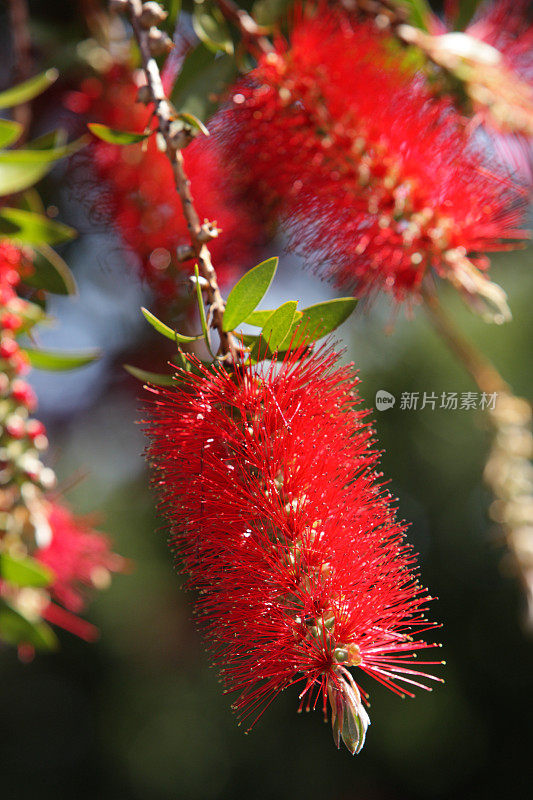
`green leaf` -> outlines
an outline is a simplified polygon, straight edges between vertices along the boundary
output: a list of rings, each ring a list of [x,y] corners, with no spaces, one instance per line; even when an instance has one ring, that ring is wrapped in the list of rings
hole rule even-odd
[[[468,26],[477,10],[482,0],[461,0],[461,2],[457,4],[457,13],[453,22],[453,31],[463,31]]]
[[[291,1],[292,0],[257,0],[253,3],[251,14],[254,20],[261,26],[269,26],[278,21],[285,12]]]
[[[19,197],[19,205],[22,209],[43,215],[46,213],[45,207],[37,190],[33,188],[29,188]]]
[[[196,280],[196,292],[200,318],[203,335],[208,349],[211,355],[215,357],[211,350],[211,344],[203,299],[199,276],[199,269],[197,264],[195,264],[194,268]]]
[[[192,127],[200,131],[205,135],[208,136],[210,135],[209,131],[202,121],[198,119],[195,115],[185,112],[179,112],[179,118]]]
[[[219,8],[211,3],[200,0],[194,0],[193,15],[192,20],[193,28],[197,36],[207,47],[215,52],[221,51],[229,55],[233,55],[233,44],[228,25],[222,13]]]
[[[88,127],[93,134],[100,139],[108,143],[119,145],[127,145],[137,143],[149,137],[154,132],[142,133],[129,132],[113,129],[105,125],[98,123],[89,123]]]
[[[143,370],[132,365],[124,364],[123,366],[126,371],[142,382],[162,386],[175,386],[176,382],[171,375],[161,374]]]
[[[300,319],[294,329],[298,331],[293,340],[293,347],[297,346],[304,341],[312,342],[321,338],[335,329],[347,319],[356,307],[358,300],[352,297],[347,297],[327,301],[304,308]]]
[[[77,287],[73,274],[63,259],[48,245],[43,244],[33,248],[33,264],[34,270],[30,276],[24,278],[24,283],[38,289],[61,295],[77,295]]]
[[[265,323],[274,312],[274,309],[269,309],[265,310],[255,310],[242,322],[258,327],[262,328]]]
[[[26,149],[7,150],[0,153],[0,195],[8,195],[30,187],[47,174],[52,168],[55,162],[75,152],[85,145],[86,141],[83,137],[67,146],[48,149],[32,149],[31,146]]]
[[[244,321],[245,323],[253,326],[262,328],[265,324],[271,315],[274,313],[275,309],[268,309],[266,310],[256,310],[251,313]],[[296,311],[295,318],[295,322],[299,320],[302,316],[302,311]]]
[[[0,108],[6,108],[16,106],[28,102],[43,92],[57,80],[59,74],[56,69],[50,69],[45,72],[33,77],[22,83],[5,91],[0,93]]]
[[[141,310],[144,316],[149,323],[157,332],[177,343],[184,343],[196,341],[203,338],[203,334],[198,336],[188,336],[180,334],[162,322],[149,311],[142,306]]]
[[[77,233],[74,229],[61,223],[56,222],[42,215],[16,208],[1,208],[0,213],[0,235],[31,245],[55,244],[71,240],[76,237]]]
[[[203,71],[214,63],[215,59],[215,54],[201,43],[188,53],[184,60],[179,74],[170,96],[170,100],[174,105],[178,105],[179,99],[185,91],[187,86]]]
[[[169,1],[165,4],[168,11],[168,15],[166,23],[166,27],[173,32],[179,15],[181,10],[181,0],[167,0]]]
[[[258,342],[261,337],[257,335],[246,334],[239,332],[235,334],[238,341],[246,347],[252,347]]]
[[[45,587],[50,585],[54,578],[53,573],[46,567],[31,557],[16,558],[7,553],[2,553],[0,556],[0,574],[3,580],[7,581],[21,587]]]
[[[18,151],[9,151],[6,153],[0,153],[0,196],[9,195],[27,188],[35,184],[51,170],[53,164],[48,161],[39,161],[36,163],[29,163],[15,159],[9,159],[9,156],[13,155]]]
[[[22,131],[22,127],[18,122],[1,119],[0,122],[0,147],[7,147],[18,139]]]
[[[40,136],[25,144],[25,148],[28,150],[48,150],[65,146],[68,138],[67,132],[63,129],[59,128],[50,131]]]
[[[271,284],[276,271],[279,259],[275,256],[261,263],[246,273],[233,288],[228,297],[223,318],[223,327],[225,331],[231,331],[248,318],[263,298]]]
[[[410,24],[422,30],[427,31],[428,29],[428,22],[432,15],[431,9],[426,0],[395,0],[396,4],[408,11]]]
[[[276,309],[268,319],[262,330],[262,338],[268,345],[271,352],[279,349],[289,334],[293,325],[295,319],[297,308],[297,301],[288,301]]]
[[[30,644],[38,650],[48,651],[57,649],[58,641],[53,631],[45,621],[31,622],[5,602],[0,605],[0,640],[15,646],[22,644]]]
[[[186,58],[171,95],[171,102],[183,113],[190,113],[205,123],[217,107],[219,97],[234,79],[237,73],[237,67],[233,58],[226,55],[216,58],[214,53],[207,48],[203,44],[199,44]]]
[[[76,352],[60,351],[38,350],[30,348],[23,348],[28,356],[31,364],[34,368],[51,371],[63,371],[78,368],[89,364],[101,357],[101,351],[97,349]]]

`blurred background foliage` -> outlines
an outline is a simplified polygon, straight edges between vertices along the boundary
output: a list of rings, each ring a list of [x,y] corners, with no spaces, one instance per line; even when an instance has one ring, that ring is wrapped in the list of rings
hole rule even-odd
[[[50,309],[60,322],[39,339],[44,346],[105,346],[101,362],[70,375],[35,374],[42,418],[49,430],[54,464],[60,481],[77,473],[83,479],[68,492],[68,500],[81,513],[100,508],[103,526],[120,552],[134,563],[132,574],[116,577],[111,588],[93,603],[89,616],[101,629],[101,640],[91,647],[64,633],[60,652],[21,665],[14,650],[0,650],[0,795],[9,800],[68,798],[115,800],[227,800],[239,797],[322,800],[416,800],[423,798],[500,798],[511,789],[516,797],[531,791],[533,641],[523,626],[525,602],[505,555],[499,533],[486,516],[490,497],[481,480],[491,436],[480,411],[400,410],[401,392],[460,392],[477,390],[434,333],[420,308],[408,319],[384,301],[359,309],[337,334],[360,373],[365,404],[373,407],[376,390],[385,389],[398,398],[394,409],[374,413],[385,475],[399,501],[400,516],[412,522],[407,536],[419,553],[422,579],[436,597],[431,616],[441,621],[446,684],[404,702],[378,685],[372,685],[372,723],[363,753],[356,758],[335,749],[319,713],[297,716],[297,690],[284,692],[249,736],[238,729],[193,627],[190,599],[181,591],[143,462],[139,383],[121,369],[122,361],[160,370],[173,351],[143,321],[137,308],[151,297],[130,269],[113,232],[96,228],[83,207],[77,207],[67,173],[59,166],[47,180],[42,194],[60,207],[60,218],[82,232],[63,254],[76,275],[80,294],[74,303],[54,297]],[[452,291],[443,291],[443,301],[461,326],[496,363],[519,396],[532,397],[531,361],[533,281],[528,252],[495,257],[493,278],[507,290],[514,319],[502,328],[490,327],[469,314]],[[83,4],[55,2],[29,4],[44,64],[72,64],[76,43],[84,39]],[[295,257],[284,255],[268,305],[297,297],[305,304],[332,296],[330,288],[308,277]],[[264,256],[283,253],[283,241],[277,241]],[[2,47],[8,48],[5,15],[1,17]],[[59,113],[50,99],[40,118]]]

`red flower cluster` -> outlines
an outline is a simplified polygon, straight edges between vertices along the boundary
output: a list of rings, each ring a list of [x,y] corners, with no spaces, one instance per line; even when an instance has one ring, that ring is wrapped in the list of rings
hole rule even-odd
[[[50,504],[47,513],[47,518],[50,529],[50,542],[36,551],[35,558],[51,570],[54,577],[50,590],[53,598],[65,608],[50,603],[45,610],[43,616],[50,621],[85,639],[94,639],[97,632],[93,626],[69,612],[79,613],[86,605],[86,589],[101,589],[107,587],[110,581],[110,573],[122,571],[124,567],[124,559],[112,552],[107,538],[93,529],[88,521],[75,516],[65,507],[55,502]]]
[[[197,615],[228,691],[240,693],[233,706],[241,720],[250,719],[252,725],[278,693],[295,683],[301,683],[301,708],[331,703],[334,737],[338,747],[341,736],[352,753],[361,749],[369,720],[362,702],[359,681],[348,672],[352,666],[402,695],[401,685],[424,687],[425,674],[411,664],[418,650],[433,646],[411,637],[434,626],[423,617],[429,597],[419,585],[414,570],[415,556],[404,540],[405,526],[395,520],[395,513],[376,468],[378,459],[365,411],[357,410],[356,380],[349,367],[336,367],[337,354],[324,348],[309,356],[300,350],[286,356],[284,362],[238,367],[233,375],[219,367],[179,373],[180,390],[154,388],[149,454],[164,510],[172,526],[172,541],[191,588],[197,590]]]
[[[97,141],[92,146],[92,159],[99,176],[109,191],[110,214],[125,243],[140,258],[143,273],[163,301],[172,301],[183,294],[178,285],[190,271],[190,263],[184,264],[176,259],[176,248],[190,243],[179,197],[176,191],[171,166],[165,154],[158,150],[155,135],[148,140],[135,145],[119,146]],[[254,208],[237,196],[224,165],[224,160],[214,140],[203,136],[187,147],[184,153],[185,165],[200,218],[216,224],[221,234],[209,244],[221,282],[233,280],[244,269],[254,263],[253,252],[263,238]],[[150,122],[152,107],[137,102],[138,87],[131,72],[124,67],[115,66],[100,80],[94,78],[84,81],[80,92],[72,92],[64,101],[71,110],[88,115],[92,120],[116,129],[142,132]]]
[[[287,223],[291,243],[339,285],[365,293],[377,288],[393,292],[398,301],[417,291],[431,267],[473,296],[483,293],[483,279],[474,267],[485,269],[489,261],[480,253],[502,248],[502,241],[522,236],[516,204],[519,198],[509,183],[487,171],[473,141],[467,138],[462,121],[449,100],[436,100],[422,78],[403,65],[392,36],[379,33],[371,23],[356,23],[345,13],[323,9],[294,23],[289,45],[278,42],[275,52],[262,57],[257,67],[233,88],[231,105],[219,115],[215,126],[227,155],[253,191],[260,191],[267,205],[274,208]]]

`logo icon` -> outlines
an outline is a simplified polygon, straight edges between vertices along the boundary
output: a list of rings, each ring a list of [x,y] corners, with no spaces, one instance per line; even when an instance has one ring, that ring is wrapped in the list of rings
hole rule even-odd
[[[395,397],[390,393],[384,390],[380,390],[376,393],[375,400],[375,406],[378,411],[384,411],[388,409],[393,407],[395,403]]]

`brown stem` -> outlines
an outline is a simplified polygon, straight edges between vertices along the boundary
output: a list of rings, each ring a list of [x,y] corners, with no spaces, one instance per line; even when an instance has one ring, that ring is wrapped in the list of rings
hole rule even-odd
[[[9,14],[13,53],[13,73],[14,83],[22,83],[31,76],[32,67],[31,48],[31,40],[29,32],[29,16],[26,0],[9,0]],[[31,103],[23,103],[13,108],[13,119],[21,124],[23,131],[19,140],[19,144],[26,138],[31,122]]]
[[[253,49],[254,45],[260,53],[268,53],[273,51],[273,47],[270,41],[265,35],[266,30],[259,25],[247,11],[239,8],[233,0],[215,0],[225,18],[233,24],[240,32],[244,41],[247,42],[249,49]]]
[[[422,295],[426,311],[434,327],[444,340],[450,349],[464,365],[481,391],[487,394],[497,393],[502,394],[511,394],[509,387],[492,363],[481,353],[474,346],[455,326],[450,317],[446,314],[435,293],[423,286]]]
[[[225,302],[219,288],[209,249],[206,243],[206,226],[201,224],[190,189],[190,183],[185,172],[183,155],[173,141],[170,130],[171,123],[175,117],[175,113],[165,94],[157,62],[151,53],[148,32],[141,24],[142,0],[129,0],[129,14],[134,34],[140,50],[144,72],[154,103],[154,114],[158,122],[158,129],[165,141],[167,156],[172,166],[176,188],[180,198],[193,250],[198,263],[199,274],[207,281],[203,287],[209,307],[210,319],[210,326],[218,332],[220,340],[219,352],[228,361],[234,364],[237,360],[237,349],[236,342],[231,332],[225,332],[222,325]]]

